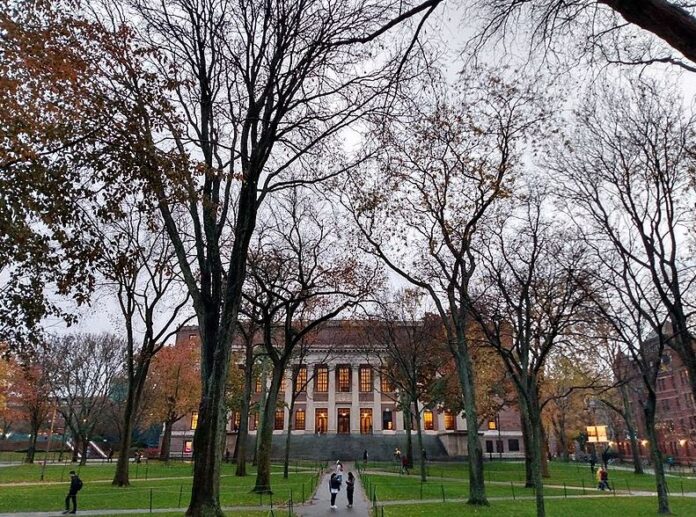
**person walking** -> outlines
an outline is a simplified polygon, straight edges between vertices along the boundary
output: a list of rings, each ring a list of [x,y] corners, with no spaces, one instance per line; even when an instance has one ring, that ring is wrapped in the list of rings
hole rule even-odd
[[[364,449],[363,454],[363,463],[366,468],[368,461],[368,453],[367,449]]]
[[[337,478],[338,478],[339,484],[342,483],[342,480],[344,472],[342,464],[339,459],[337,460],[335,473]]]
[[[355,483],[355,478],[352,472],[349,472],[346,484],[347,490],[347,497],[348,503],[347,507],[352,509],[353,503]]]
[[[331,500],[330,509],[337,509],[336,502],[336,497],[340,490],[341,483],[336,474],[337,473],[332,473],[329,483],[329,488],[331,496]]]
[[[402,454],[401,457],[401,474],[405,473],[407,475],[409,474],[408,469],[409,464],[408,461],[408,457],[406,454]]]
[[[69,491],[65,499],[65,510],[62,514],[75,514],[77,510],[77,494],[81,489],[83,484],[79,477],[75,471],[70,471],[70,486]],[[72,511],[70,511],[70,503],[72,500]]]
[[[110,448],[109,451],[107,459],[107,462],[111,463],[113,460],[114,452],[113,448]]]
[[[593,451],[590,457],[590,468],[593,475],[595,474],[595,467],[597,459],[596,455]]]

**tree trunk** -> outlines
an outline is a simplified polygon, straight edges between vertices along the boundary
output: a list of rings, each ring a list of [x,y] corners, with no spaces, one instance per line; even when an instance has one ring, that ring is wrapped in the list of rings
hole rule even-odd
[[[532,463],[533,463],[531,437],[532,433],[529,418],[528,410],[525,404],[525,398],[518,386],[517,388],[520,413],[520,418],[522,429],[522,435],[525,452],[524,450],[525,468],[525,488],[534,488],[533,468]]]
[[[530,439],[531,450],[533,486],[535,490],[535,494],[537,513],[537,517],[545,517],[545,509],[543,493],[543,483],[542,479],[543,469],[543,456],[545,456],[541,413],[536,395],[536,388],[532,387],[526,401],[522,401],[526,409],[531,430]]]
[[[549,465],[549,450],[547,436],[544,428],[542,422],[541,416],[539,414],[539,430],[541,438],[540,447],[541,445],[541,467],[542,477],[546,478],[550,478]]]
[[[30,444],[27,450],[27,453],[25,459],[25,463],[32,464],[34,463],[34,459],[35,457],[38,431],[38,427],[33,427],[31,431],[31,437]]]
[[[413,423],[411,405],[410,401],[403,405],[404,428],[406,436],[406,453],[408,461],[409,466],[412,466],[413,451],[412,430],[412,421]],[[398,465],[399,469],[402,465]]]
[[[655,430],[656,397],[654,391],[650,390],[644,409],[646,428],[646,433],[649,441],[649,445],[654,466],[658,506],[657,514],[670,514],[669,503],[662,455],[659,449],[657,441],[657,434]]]
[[[464,397],[464,410],[466,418],[467,442],[467,450],[469,457],[469,495],[468,504],[489,506],[486,497],[486,489],[483,476],[483,451],[478,433],[478,420],[476,412],[476,393],[474,383],[474,377],[466,341],[466,337],[458,332],[457,341],[457,352],[455,356],[457,367],[457,372]]]
[[[82,454],[79,465],[81,466],[85,466],[87,462],[87,458],[89,445],[89,438],[84,436],[81,440],[81,444]]]
[[[285,443],[284,460],[284,464],[283,477],[288,480],[289,470],[289,463],[290,447],[292,427],[292,419],[295,403],[295,396],[291,396],[291,401],[289,411],[288,423]],[[295,389],[291,387],[291,389]]]
[[[248,415],[250,408],[251,393],[253,380],[253,348],[247,344],[244,373],[244,382],[242,402],[240,416],[240,422],[237,439],[235,446],[236,464],[235,476],[246,476],[247,448],[248,430],[249,422]]]
[[[422,436],[422,428],[420,418],[420,412],[417,400],[414,400],[414,412],[416,416],[416,425],[417,437],[420,460],[420,472],[421,482],[426,482],[426,470],[425,459]]]
[[[171,450],[171,438],[172,430],[174,422],[171,418],[164,422],[164,429],[163,434],[162,445],[159,458],[161,461],[168,462],[170,458]],[[128,462],[129,454],[129,450],[121,450],[121,456],[126,456]]]
[[[626,21],[654,34],[693,62],[696,62],[696,19],[685,9],[673,2],[666,0],[599,0],[599,2],[607,5],[620,14]]]
[[[625,384],[621,384],[620,389],[622,399],[623,411],[622,415],[628,431],[635,474],[644,474],[639,447],[634,423],[633,422],[632,413],[627,388]]]
[[[185,515],[195,517],[224,516],[219,504],[220,484],[220,468],[225,437],[226,425],[225,391],[230,359],[232,333],[225,332],[217,325],[217,314],[209,314],[205,325],[201,327],[202,349],[201,367],[202,391],[198,414],[198,423],[193,439],[194,470],[191,499]],[[229,316],[229,321],[222,321],[222,328],[234,329],[238,314],[235,309]]]
[[[111,485],[120,486],[129,486],[129,456],[128,452],[130,449],[137,410],[141,400],[144,383],[149,367],[149,360],[138,368],[138,372],[134,378],[129,382],[128,391],[124,413],[123,425],[120,448],[124,453],[120,454],[117,462],[116,471]]]
[[[255,486],[252,491],[259,493],[271,493],[271,451],[277,401],[279,390],[284,369],[284,365],[274,365],[271,383],[265,403],[263,412],[264,416],[259,433],[259,441],[257,453],[257,474]]]

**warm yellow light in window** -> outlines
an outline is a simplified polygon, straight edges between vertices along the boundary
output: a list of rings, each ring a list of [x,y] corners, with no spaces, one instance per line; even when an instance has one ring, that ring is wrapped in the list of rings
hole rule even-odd
[[[191,429],[194,430],[197,428],[198,420],[198,414],[199,413],[195,412],[192,414],[191,421]]]

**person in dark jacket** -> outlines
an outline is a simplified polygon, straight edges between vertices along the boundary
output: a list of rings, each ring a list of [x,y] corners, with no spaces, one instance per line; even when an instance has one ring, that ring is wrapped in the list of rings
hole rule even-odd
[[[341,482],[335,473],[333,473],[330,479],[329,486],[331,497],[331,504],[330,509],[336,509],[337,507],[336,502],[336,498],[341,486]]]
[[[78,476],[75,471],[70,471],[70,486],[68,494],[65,499],[65,510],[62,514],[75,514],[77,509],[77,495],[79,491],[82,487],[82,482]],[[69,510],[69,504],[72,500],[72,511]]]
[[[352,508],[353,504],[354,491],[355,485],[355,478],[352,472],[349,472],[346,484],[347,490],[348,508]]]

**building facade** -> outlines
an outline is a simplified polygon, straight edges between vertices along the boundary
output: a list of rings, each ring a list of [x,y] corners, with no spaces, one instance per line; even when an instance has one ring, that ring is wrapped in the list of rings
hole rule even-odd
[[[675,462],[682,465],[696,465],[696,406],[690,384],[688,372],[679,357],[673,350],[666,348],[663,353],[656,383],[656,429],[658,436],[658,447],[665,456],[674,458]],[[641,400],[644,390],[638,377],[631,384],[631,407],[634,421],[638,423],[637,436],[641,453],[644,458],[648,459],[650,455],[645,429],[645,418],[643,413]],[[630,444],[626,437],[618,437],[618,447],[624,456],[630,459]],[[624,363],[630,363],[630,359],[624,356],[622,359]]]
[[[340,435],[356,437],[363,436],[403,436],[405,432],[404,416],[398,405],[398,392],[391,384],[387,375],[382,375],[372,347],[366,347],[364,340],[364,322],[340,321],[328,322],[320,329],[300,364],[293,364],[286,373],[279,397],[285,403],[275,411],[274,435],[285,434],[291,421],[293,435]],[[524,456],[519,414],[515,409],[507,408],[485,421],[479,430],[484,452],[491,458]],[[448,456],[463,456],[467,455],[466,440],[466,422],[462,415],[441,407],[424,409],[420,416],[422,432],[439,440]],[[192,454],[193,434],[198,421],[195,413],[180,420],[173,429],[171,447],[172,455],[186,457]],[[231,414],[228,419],[226,448],[233,452],[238,432],[239,414]],[[252,408],[260,401],[270,379],[262,374],[256,378],[252,393]],[[183,327],[177,335],[177,342],[199,340],[197,327]],[[291,375],[294,367],[299,369],[297,384],[299,388],[291,415]],[[255,436],[259,425],[257,410],[251,409],[249,416],[249,434]],[[242,352],[242,343],[234,343],[233,354]]]

